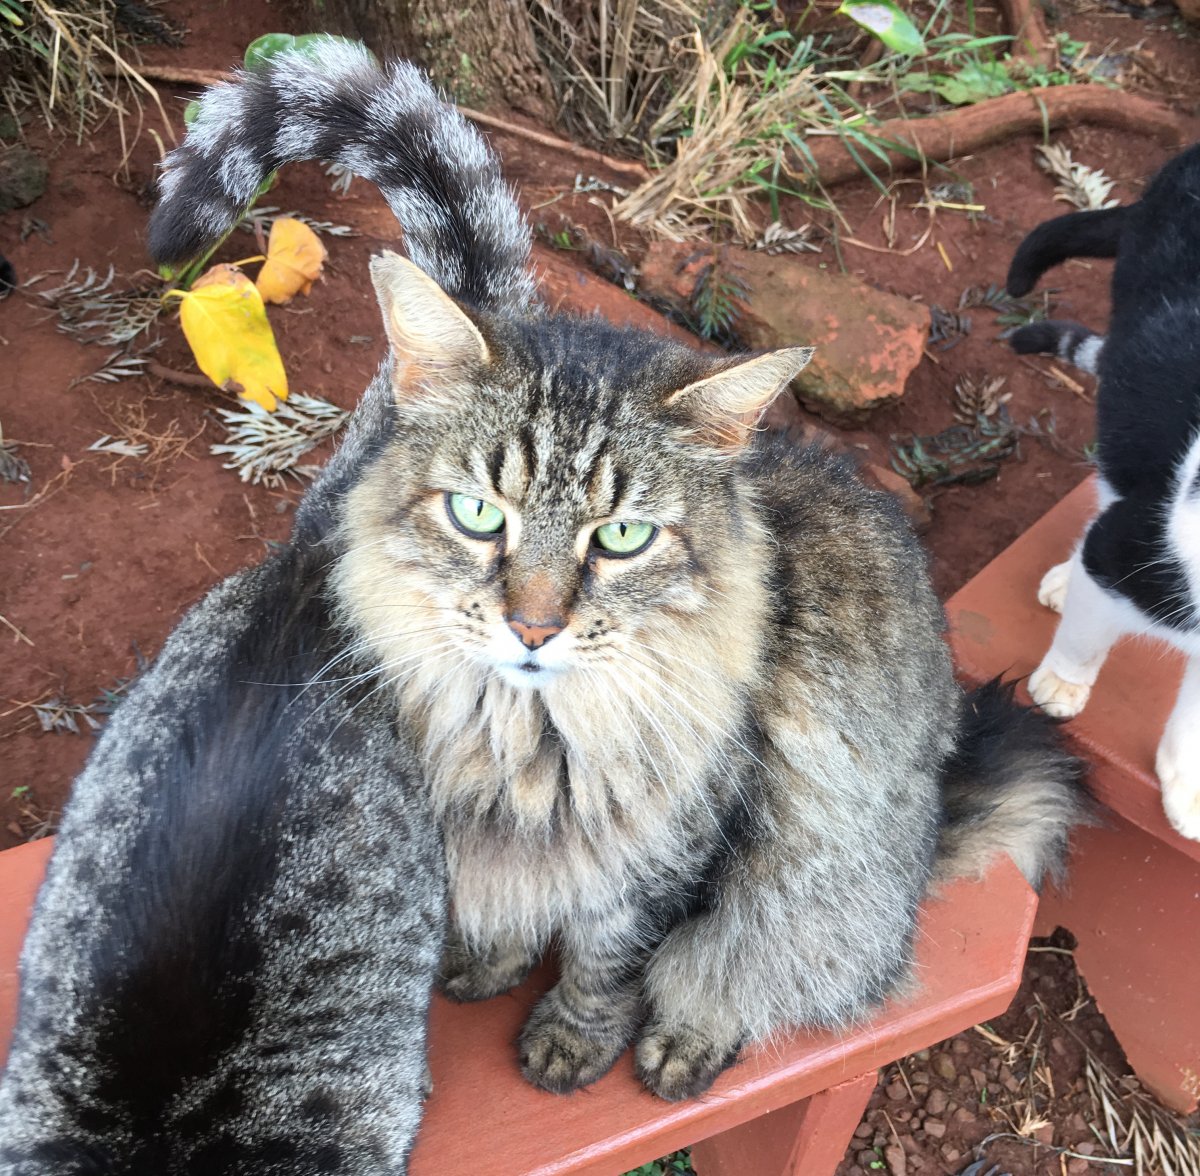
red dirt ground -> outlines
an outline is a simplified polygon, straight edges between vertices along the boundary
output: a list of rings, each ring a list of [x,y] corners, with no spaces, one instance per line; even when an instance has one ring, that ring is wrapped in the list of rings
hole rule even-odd
[[[253,560],[286,535],[301,486],[272,490],[242,485],[207,449],[223,432],[212,412],[218,396],[144,377],[115,385],[72,382],[101,366],[107,352],[64,337],[33,291],[22,291],[0,305],[0,425],[32,469],[29,492],[0,482],[0,627],[5,657],[0,696],[0,848],[49,832],[93,740],[86,734],[42,733],[28,704],[55,696],[84,704],[136,672],[138,654],[152,658],[181,613],[218,579]],[[914,373],[903,401],[841,439],[886,466],[892,437],[934,433],[952,424],[952,388],[963,373],[1005,375],[1015,421],[1051,409],[1059,443],[1055,450],[1029,438],[993,481],[938,491],[927,537],[938,591],[949,595],[1087,474],[1083,449],[1093,436],[1091,403],[1047,376],[1047,363],[1020,363],[996,337],[991,311],[972,310],[973,332],[950,350],[932,349]],[[49,136],[31,121],[26,137],[51,163],[50,189],[34,206],[0,216],[0,246],[24,278],[81,264],[132,278],[148,263],[143,243],[158,148],[150,134],[138,138],[123,176],[118,128],[111,122],[79,143]],[[309,297],[270,313],[294,389],[353,406],[384,350],[366,274],[367,257],[399,234],[379,196],[360,180],[340,199],[314,164],[288,170],[265,202],[357,228],[359,237],[330,240],[326,276]],[[1033,139],[1020,139],[954,165],[988,211],[972,223],[959,213],[940,212],[930,241],[908,256],[841,243],[845,268],[882,288],[954,310],[964,286],[1002,282],[1012,250],[1033,224],[1066,210],[1033,162]],[[608,196],[564,196],[583,166],[509,133],[491,136],[532,219],[555,231],[568,222],[637,259],[645,242],[610,221]],[[1174,30],[1093,5],[1062,5],[1065,30],[1097,47],[1141,45],[1149,90],[1194,116],[1200,95],[1197,43]],[[172,3],[165,10],[192,28],[184,49],[146,51],[156,63],[220,70],[239,58],[249,39],[290,25],[266,0],[249,0],[236,6]],[[1118,181],[1115,195],[1130,201],[1167,153],[1155,144],[1127,134],[1080,128],[1059,136],[1082,162],[1100,166]],[[952,1172],[968,1162],[972,1145],[994,1128],[955,1079],[946,1089],[975,1119],[946,1114],[944,1136],[907,1131],[920,1146],[909,1154],[908,1171]],[[840,1171],[859,1176],[892,1140],[882,1112],[913,1127],[929,1094],[901,1097],[893,1074],[885,1075],[858,1144]],[[1079,262],[1053,275],[1059,313],[1102,327],[1107,303],[1105,263]],[[885,247],[878,192],[863,182],[836,190],[845,235]],[[161,463],[85,452],[101,434],[126,436],[140,423],[146,433],[179,439],[183,452]],[[1076,989],[1068,956],[1037,956],[1025,983],[1061,1013],[1073,1005]],[[920,182],[896,185],[895,250],[906,250],[927,228]],[[1022,1145],[997,1145],[990,1154],[1016,1176],[1065,1171],[1065,1161]],[[989,1073],[996,1049],[969,1033],[946,1047],[960,1074]],[[194,370],[175,325],[167,320],[156,360],[172,369]],[[1050,1058],[1058,1090],[1072,1092],[1080,1071],[1070,1045]],[[1095,1010],[1081,1014],[1102,1056],[1120,1068],[1120,1054]],[[1083,1108],[1065,1102],[1054,1110],[1059,1142],[1085,1139],[1070,1117]],[[177,132],[187,90],[162,92]],[[1027,992],[996,1031],[1017,1037]],[[226,244],[222,259],[252,253],[248,235]],[[836,267],[838,257],[830,244],[803,264]],[[793,226],[814,216],[798,201],[785,210]],[[916,1089],[921,1059],[908,1060],[907,1083]],[[30,232],[34,216],[47,230]]]

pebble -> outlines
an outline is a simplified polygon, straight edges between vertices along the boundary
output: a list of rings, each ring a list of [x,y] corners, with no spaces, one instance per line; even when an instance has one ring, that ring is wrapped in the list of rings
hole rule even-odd
[[[971,1048],[969,1043],[965,1040],[961,1038],[956,1038],[952,1043],[951,1047],[954,1053],[962,1055],[968,1054]]]
[[[1096,1144],[1090,1140],[1086,1140],[1074,1146],[1072,1150],[1084,1155],[1091,1156],[1096,1151]]]
[[[929,1072],[924,1070],[913,1071],[911,1077],[911,1081],[916,1084],[929,1085],[931,1081],[931,1076]]]
[[[1089,1161],[1078,1157],[1073,1157],[1067,1162],[1066,1171],[1071,1176],[1077,1176],[1088,1171],[1090,1167]]]
[[[945,1124],[939,1120],[931,1118],[925,1121],[924,1125],[924,1129],[927,1135],[936,1139],[940,1139],[944,1137],[947,1129]]]
[[[1050,1042],[1050,1048],[1056,1055],[1061,1057],[1066,1055],[1067,1051],[1066,1045],[1064,1041],[1061,1037],[1053,1037]]]
[[[935,1115],[941,1115],[946,1109],[949,1101],[946,1093],[938,1088],[930,1092],[925,1104],[925,1109],[928,1114]]]
[[[972,1068],[970,1072],[973,1080],[977,1089],[981,1090],[985,1088],[987,1084],[987,1075],[981,1070]]]
[[[1084,1134],[1088,1131],[1088,1125],[1083,1116],[1079,1113],[1075,1113],[1070,1120],[1070,1125],[1073,1131],[1077,1133]]]
[[[901,1101],[905,1099],[907,1095],[907,1088],[899,1081],[888,1084],[886,1088],[886,1093],[889,1099],[893,1101]]]
[[[1021,1089],[1021,1085],[1015,1077],[1009,1067],[1005,1065],[999,1068],[999,1078],[1005,1089],[1012,1093],[1019,1093]]]
[[[912,1118],[912,1112],[906,1109],[902,1109],[897,1111],[893,1114],[893,1118],[898,1122],[903,1123],[908,1123]]]
[[[972,1123],[976,1121],[976,1115],[972,1112],[964,1107],[960,1107],[953,1112],[953,1118],[955,1122],[962,1123]]]
[[[870,1165],[878,1160],[878,1155],[873,1151],[868,1149],[857,1152],[856,1159],[860,1166],[867,1170],[871,1170]]]
[[[906,1153],[913,1156],[921,1151],[920,1143],[912,1135],[905,1135],[901,1137],[900,1141]]]
[[[961,1157],[960,1149],[948,1144],[941,1149],[941,1154],[946,1162],[951,1165],[956,1164]]]
[[[903,1148],[893,1144],[885,1148],[884,1155],[891,1176],[907,1176],[907,1161]]]
[[[873,1126],[868,1122],[861,1122],[854,1130],[854,1136],[861,1139],[870,1136],[873,1132]]]
[[[1033,1137],[1045,1145],[1052,1145],[1054,1137],[1054,1128],[1053,1124],[1047,1124],[1046,1126],[1039,1128],[1033,1133]]]
[[[947,1081],[954,1081],[957,1076],[957,1070],[955,1065],[951,1058],[945,1054],[939,1054],[933,1059],[932,1066],[934,1071],[938,1076]]]

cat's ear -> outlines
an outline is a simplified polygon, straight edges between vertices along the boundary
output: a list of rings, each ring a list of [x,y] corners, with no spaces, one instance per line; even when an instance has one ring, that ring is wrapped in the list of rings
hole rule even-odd
[[[464,311],[433,280],[409,260],[389,251],[371,259],[370,271],[395,360],[394,387],[398,402],[435,409],[450,406],[471,376],[490,361],[489,349],[480,331]]]
[[[814,352],[814,348],[792,347],[777,350],[733,362],[716,373],[690,384],[671,395],[665,405],[682,414],[688,422],[688,434],[698,442],[724,449],[735,449],[745,444],[764,411],[784,387],[808,364]]]

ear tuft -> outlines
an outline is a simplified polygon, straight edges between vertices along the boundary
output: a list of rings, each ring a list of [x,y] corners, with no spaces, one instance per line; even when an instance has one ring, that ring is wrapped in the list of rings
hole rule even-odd
[[[785,386],[790,383],[811,360],[815,349],[806,347],[785,348],[738,360],[714,374],[682,388],[667,399],[666,406],[681,410],[692,424],[692,434],[697,441],[724,449],[735,449],[745,444],[765,410]]]
[[[394,386],[397,402],[433,408],[447,406],[456,388],[491,360],[487,344],[475,323],[433,280],[409,260],[387,250],[371,260],[370,271],[395,359]]]

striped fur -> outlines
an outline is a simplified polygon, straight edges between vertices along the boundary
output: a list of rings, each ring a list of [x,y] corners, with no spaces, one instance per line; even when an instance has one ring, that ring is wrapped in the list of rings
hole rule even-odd
[[[845,462],[753,432],[764,406],[808,358],[798,347],[760,357],[712,357],[642,333],[530,309],[527,298],[477,297],[496,261],[495,234],[485,224],[440,233],[454,210],[425,203],[462,183],[459,152],[426,156],[426,140],[406,142],[416,124],[395,120],[362,151],[337,156],[338,139],[409,67],[375,68],[331,50],[332,60],[287,59],[224,90],[172,167],[161,224],[186,222],[187,203],[220,210],[207,224],[226,224],[255,177],[287,157],[279,132],[302,110],[305,153],[331,154],[388,185],[412,254],[446,293],[394,255],[371,266],[393,354],[367,395],[365,423],[335,460],[347,498],[333,585],[340,622],[362,639],[395,695],[405,733],[415,742],[445,842],[454,916],[441,982],[454,999],[482,999],[510,988],[554,942],[563,975],[534,1011],[517,1047],[526,1077],[549,1090],[569,1091],[598,1078],[633,1040],[643,1081],[667,1099],[700,1093],[742,1046],[795,1025],[843,1025],[860,1019],[908,980],[917,907],[937,870],[976,870],[999,849],[1015,851],[1032,881],[1055,865],[1080,804],[1076,764],[1059,749],[1050,725],[999,690],[967,702],[955,685],[924,557],[891,498],[868,491]],[[644,548],[618,558],[598,546],[599,526],[643,522],[653,533]],[[494,505],[503,524],[481,538],[452,515],[451,495]],[[504,230],[500,285],[512,288],[511,263],[529,244]],[[217,145],[255,143],[261,155],[224,169]],[[420,171],[422,199],[398,199],[395,177]],[[486,243],[474,284],[463,284],[472,240]],[[499,221],[520,224],[509,195],[494,186]],[[459,128],[451,113],[433,114],[424,90],[424,118]],[[495,176],[492,160],[467,172]]]
[[[208,89],[184,144],[166,158],[159,186],[160,199],[150,222],[149,247],[158,262],[175,263],[190,259],[235,225],[254,199],[265,176],[290,162],[326,158],[377,184],[404,228],[407,254],[451,296],[486,310],[521,310],[533,299],[534,285],[526,267],[531,249],[528,231],[484,139],[451,107],[440,101],[423,73],[407,62],[392,62],[382,71],[363,45],[331,39],[304,53],[282,53],[265,72],[239,72],[235,81]]]

